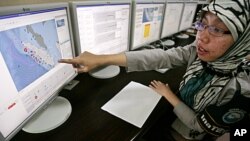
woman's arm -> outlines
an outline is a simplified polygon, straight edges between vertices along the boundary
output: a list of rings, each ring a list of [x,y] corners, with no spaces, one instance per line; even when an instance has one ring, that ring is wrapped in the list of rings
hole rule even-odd
[[[202,132],[204,131],[201,127],[198,122],[196,113],[189,107],[185,104],[178,98],[176,94],[174,94],[167,84],[165,84],[159,81],[154,80],[154,81],[151,82],[149,86],[151,88],[159,94],[163,96],[174,108],[174,112],[176,115],[188,128],[193,129],[197,131]]]
[[[127,69],[129,72],[132,71],[139,71],[152,70],[164,68],[175,68],[175,67],[187,65],[192,57],[190,56],[194,56],[195,52],[195,47],[191,45],[187,45],[189,46],[173,48],[165,51],[161,49],[156,49],[137,51],[133,51],[125,52],[125,54],[127,58]]]
[[[76,68],[78,72],[88,72],[94,69],[95,68],[106,65],[115,65],[122,66],[126,67],[127,65],[127,61],[126,57],[124,53],[108,55],[96,55],[89,52],[85,52],[72,59],[62,59],[58,61],[61,63],[66,63],[71,64]]]
[[[161,68],[172,68],[178,66],[183,66],[183,65],[188,63],[190,56],[194,49],[191,44],[186,47],[181,47],[170,49],[166,51],[159,49],[146,50],[138,51],[131,51],[123,53],[110,55],[96,55],[89,52],[85,52],[81,54],[75,58],[71,59],[62,59],[58,61],[61,63],[66,63],[73,64],[74,67],[77,68],[78,72],[88,72],[93,69],[100,66],[109,65],[114,65],[123,66],[128,68],[128,71],[136,71],[153,70]]]

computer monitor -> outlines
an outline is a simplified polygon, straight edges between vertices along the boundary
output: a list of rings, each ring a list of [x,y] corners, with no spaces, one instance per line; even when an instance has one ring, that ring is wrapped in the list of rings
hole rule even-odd
[[[164,17],[163,26],[161,34],[161,38],[164,38],[172,35],[178,32],[179,32],[179,27],[181,19],[184,3],[182,2],[167,2],[166,4]]]
[[[134,0],[133,3],[132,20],[131,41],[130,50],[132,50],[136,49],[153,42],[159,40],[162,27],[163,16],[164,14],[165,0],[155,0],[151,1],[147,0]]]
[[[191,27],[192,27],[193,21],[196,13],[197,3],[195,2],[186,2],[184,6],[183,12],[182,13],[182,17],[179,28],[179,31],[182,31],[187,29]]]
[[[75,2],[71,2],[70,5],[72,12],[74,34],[76,46],[77,55],[86,51],[96,54],[114,54],[123,52],[128,51],[129,45],[130,39],[129,41],[130,24],[131,2],[128,0],[123,1],[119,0],[120,1],[89,1]],[[117,66],[112,66],[108,66],[102,67],[90,72],[90,75],[97,78],[104,78],[102,79],[113,77],[120,73],[120,68]]]
[[[0,85],[0,140],[3,141],[9,140],[18,132],[23,128],[26,132],[34,133],[45,132],[55,128],[62,124],[69,116],[71,112],[71,104],[64,98],[58,96],[58,92],[78,74],[72,66],[73,65],[65,64],[59,64],[57,60],[64,58],[74,58],[74,50],[69,19],[69,11],[67,3],[51,3],[49,4],[42,4],[1,7],[0,10],[0,66],[1,70],[0,77],[1,78]],[[38,120],[43,119],[42,123]]]

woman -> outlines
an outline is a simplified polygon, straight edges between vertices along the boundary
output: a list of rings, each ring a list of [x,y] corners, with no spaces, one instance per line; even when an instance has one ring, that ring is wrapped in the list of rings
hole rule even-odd
[[[198,30],[195,43],[184,47],[178,47],[165,51],[158,49],[153,50],[128,52],[112,55],[96,55],[86,52],[73,59],[64,59],[59,61],[72,64],[77,68],[79,72],[87,72],[99,66],[106,65],[117,65],[127,67],[127,71],[134,71],[153,70],[161,68],[173,68],[178,66],[187,65],[188,67],[180,86],[178,95],[173,93],[167,84],[164,84],[159,81],[153,80],[149,86],[150,87],[165,98],[174,108],[174,113],[178,118],[171,126],[184,137],[188,139],[202,139],[204,134],[208,133],[212,135],[219,136],[229,131],[230,126],[248,117],[249,113],[245,107],[249,105],[250,91],[249,87],[250,81],[249,71],[246,66],[248,63],[243,61],[250,52],[250,29],[249,0],[232,0],[224,1],[218,0],[211,2],[208,7],[203,8],[200,21],[196,23],[195,27]],[[229,120],[230,115],[227,111],[233,108],[233,105],[242,110],[243,115]],[[243,105],[239,105],[237,100],[245,101]],[[222,113],[219,117],[214,113]],[[211,127],[206,124],[208,122]],[[225,111],[219,111],[223,109]]]

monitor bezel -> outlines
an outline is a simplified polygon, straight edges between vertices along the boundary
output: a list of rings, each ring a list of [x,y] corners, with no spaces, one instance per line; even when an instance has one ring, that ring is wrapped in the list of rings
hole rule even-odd
[[[137,3],[138,4],[164,4],[164,8],[163,6],[164,10],[166,5],[166,0],[133,0],[132,3],[132,8],[131,25],[130,47],[130,50],[134,50],[151,43],[161,39],[161,33],[163,25],[163,18],[160,25],[160,31],[158,37],[158,39],[153,40],[145,42],[145,43],[135,46],[133,46],[134,42],[134,37],[135,23],[132,21],[135,21],[136,16],[135,12]],[[163,12],[163,17],[164,15],[165,9]]]
[[[74,33],[73,35],[75,44],[75,48],[76,54],[77,56],[81,54],[82,53],[81,48],[79,28],[78,24],[77,11],[77,7],[82,6],[100,5],[111,5],[128,4],[130,9],[129,10],[128,33],[128,42],[126,50],[123,52],[129,51],[130,41],[129,35],[130,37],[131,18],[132,4],[130,0],[114,0],[94,1],[87,0],[85,1],[73,1],[69,3],[70,9],[71,10],[72,26]]]
[[[27,14],[31,12],[41,11],[46,10],[61,8],[66,8],[67,15],[68,19],[68,25],[71,43],[72,57],[76,57],[74,43],[71,25],[70,11],[68,3],[64,2],[58,2],[56,3],[50,3],[34,4],[30,4],[14,6],[4,6],[0,7],[0,16],[15,14]],[[38,108],[33,111],[29,116],[8,135],[5,138],[3,135],[0,130],[0,140],[3,141],[8,141],[14,137],[25,125],[25,124],[31,120],[33,116],[38,114],[43,111],[45,107],[49,106],[49,104],[53,102],[53,100],[57,97],[59,92],[65,87],[65,85],[75,78],[77,76],[77,72],[75,70],[75,73],[61,86],[60,86],[58,90],[51,94],[49,98],[42,103],[41,104]]]

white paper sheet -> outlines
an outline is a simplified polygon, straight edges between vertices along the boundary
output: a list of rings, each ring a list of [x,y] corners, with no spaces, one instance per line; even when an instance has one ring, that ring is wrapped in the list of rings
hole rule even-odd
[[[150,88],[141,84],[132,81],[126,86],[117,94],[109,101],[103,106],[100,108],[102,109],[138,127],[141,128],[159,101],[161,97],[161,96],[154,91]]]

